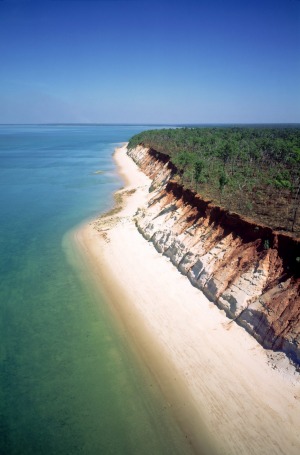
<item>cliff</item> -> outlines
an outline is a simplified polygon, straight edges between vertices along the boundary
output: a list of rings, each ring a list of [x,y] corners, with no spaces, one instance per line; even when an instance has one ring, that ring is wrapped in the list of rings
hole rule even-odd
[[[166,155],[140,145],[128,151],[129,155],[152,180],[147,207],[139,209],[136,215],[136,225],[143,236],[154,244],[157,250],[169,258],[182,274],[186,275],[192,284],[203,291],[207,297],[225,311],[227,315],[253,335],[265,348],[285,352],[295,363],[300,364],[300,240],[278,232],[214,205],[197,194],[181,186],[173,178],[177,170]]]

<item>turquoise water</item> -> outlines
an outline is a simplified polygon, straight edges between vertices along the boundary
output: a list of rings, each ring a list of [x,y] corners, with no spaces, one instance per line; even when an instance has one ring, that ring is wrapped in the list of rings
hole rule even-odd
[[[10,454],[184,454],[190,451],[153,378],[142,369],[132,353],[122,332],[117,330],[106,302],[69,263],[64,248],[64,235],[79,223],[109,208],[113,202],[112,194],[121,184],[114,167],[111,156],[115,146],[148,127],[144,126],[2,126],[0,128],[0,212],[1,216],[0,233],[0,362],[0,454]]]

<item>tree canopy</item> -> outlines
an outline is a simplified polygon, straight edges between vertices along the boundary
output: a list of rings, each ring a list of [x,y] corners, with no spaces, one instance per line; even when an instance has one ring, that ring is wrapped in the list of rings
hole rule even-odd
[[[184,185],[200,193],[203,197],[232,211],[245,215],[279,230],[291,231],[300,234],[300,214],[298,210],[300,198],[300,127],[215,127],[213,128],[174,128],[145,131],[131,138],[128,148],[132,148],[139,144],[144,145],[168,156],[177,169],[177,180]]]

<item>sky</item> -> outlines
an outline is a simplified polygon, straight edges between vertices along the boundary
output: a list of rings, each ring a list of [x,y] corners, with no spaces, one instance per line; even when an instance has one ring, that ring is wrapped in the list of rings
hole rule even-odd
[[[0,123],[161,123],[168,124],[201,123],[300,123],[300,0],[147,0],[0,0]]]

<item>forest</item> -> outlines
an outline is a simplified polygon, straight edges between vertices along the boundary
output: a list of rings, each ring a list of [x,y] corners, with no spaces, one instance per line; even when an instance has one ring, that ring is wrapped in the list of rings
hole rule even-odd
[[[289,231],[295,236],[300,236],[300,127],[274,127],[254,127],[250,127],[173,128],[145,131],[132,137],[127,148],[133,148],[139,144],[143,145],[163,154],[167,155],[177,170],[174,178],[184,186],[197,192],[205,199],[230,211],[235,212],[280,231]]]

